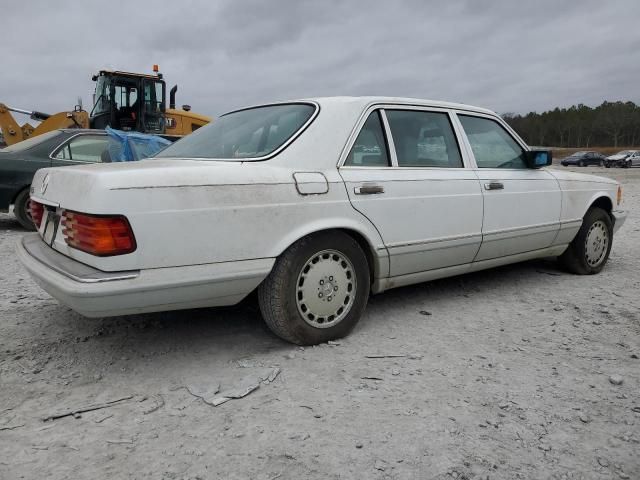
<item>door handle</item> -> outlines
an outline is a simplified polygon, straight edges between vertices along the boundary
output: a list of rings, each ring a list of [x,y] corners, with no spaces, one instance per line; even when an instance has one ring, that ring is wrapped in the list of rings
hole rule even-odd
[[[354,189],[354,193],[359,195],[380,194],[384,193],[384,189],[382,186],[378,185],[362,185],[364,186],[355,187]]]
[[[504,184],[500,182],[492,181],[493,182],[485,183],[483,187],[487,190],[500,190],[504,189]]]

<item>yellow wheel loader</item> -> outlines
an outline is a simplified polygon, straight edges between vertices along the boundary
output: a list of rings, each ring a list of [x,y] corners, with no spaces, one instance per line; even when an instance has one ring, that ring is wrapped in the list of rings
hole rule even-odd
[[[11,145],[31,137],[53,130],[63,128],[88,128],[103,129],[109,126],[115,129],[161,135],[166,138],[173,140],[188,134],[211,121],[210,117],[192,113],[190,105],[183,105],[181,109],[176,109],[175,100],[177,84],[169,91],[169,109],[166,100],[166,85],[162,75],[155,64],[153,75],[117,71],[101,70],[91,78],[96,82],[92,111],[88,113],[83,110],[81,105],[76,106],[73,111],[57,113],[53,115],[9,107],[0,102],[0,127],[6,145]],[[11,112],[22,113],[41,123],[35,128],[28,123],[19,126]]]

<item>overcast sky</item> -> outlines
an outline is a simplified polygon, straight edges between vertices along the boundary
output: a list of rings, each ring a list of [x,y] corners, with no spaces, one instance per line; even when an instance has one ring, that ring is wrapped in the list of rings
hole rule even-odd
[[[474,104],[501,112],[527,112],[580,103],[596,105],[605,100],[631,100],[640,103],[640,0],[560,1],[479,0],[458,1],[330,1],[227,0],[195,1],[18,1],[0,0],[2,15],[0,31],[0,101],[12,106],[52,113],[72,108],[80,95],[89,110],[94,86],[90,76],[102,67],[150,73],[153,63],[159,64],[169,87],[178,83],[177,104],[190,103],[194,111],[214,116],[234,108],[268,101],[325,95],[384,95],[417,97]]]

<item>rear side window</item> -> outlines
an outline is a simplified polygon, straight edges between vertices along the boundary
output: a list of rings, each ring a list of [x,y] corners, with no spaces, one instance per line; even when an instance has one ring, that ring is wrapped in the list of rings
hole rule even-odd
[[[346,166],[368,166],[372,167],[381,166],[389,166],[389,157],[386,145],[385,137],[379,112],[374,110],[369,116],[363,126],[344,164]]]
[[[398,167],[434,167],[461,168],[463,165],[457,141],[447,113],[407,110],[385,110],[397,155]]]
[[[473,152],[478,168],[494,168],[523,169],[527,168],[524,157],[524,150],[500,124],[494,120],[486,118],[464,115],[458,115],[466,134]]]
[[[235,161],[263,157],[269,155],[289,141],[312,117],[317,107],[310,104],[281,104],[247,109],[226,114],[163,150],[156,158],[170,157],[197,158],[206,158]]]
[[[102,154],[108,148],[108,140],[106,136],[96,136],[82,135],[73,138],[56,153],[55,158],[69,160],[85,162],[100,162]]]

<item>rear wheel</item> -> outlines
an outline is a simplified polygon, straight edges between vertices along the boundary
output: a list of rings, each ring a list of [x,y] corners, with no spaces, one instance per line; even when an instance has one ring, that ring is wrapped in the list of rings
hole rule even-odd
[[[301,345],[313,345],[347,335],[356,325],[364,310],[368,299],[370,287],[369,267],[364,252],[353,238],[342,232],[322,232],[302,239],[287,249],[277,260],[272,271],[258,289],[258,299],[265,322],[276,335],[290,342]]]
[[[604,166],[604,161],[602,160],[599,161],[599,166],[602,167]]]
[[[580,160],[578,164],[580,167],[584,167],[585,166],[585,162],[582,160]]]
[[[14,214],[16,218],[22,227],[28,230],[35,230],[35,226],[32,220],[29,210],[30,196],[28,188],[24,188],[17,196],[14,202]]]
[[[600,208],[594,207],[586,213],[580,230],[567,249],[559,258],[562,265],[572,273],[585,275],[598,273],[602,270],[608,259],[612,245],[613,235],[613,225],[610,217],[607,212]]]

